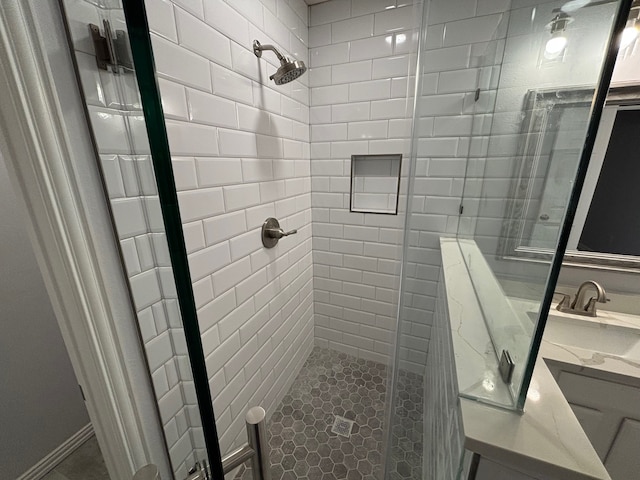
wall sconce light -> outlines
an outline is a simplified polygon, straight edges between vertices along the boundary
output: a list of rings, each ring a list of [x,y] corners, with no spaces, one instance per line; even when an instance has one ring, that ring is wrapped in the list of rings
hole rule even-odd
[[[625,29],[623,31],[620,42],[620,51],[625,50],[630,46],[632,49],[640,33],[639,23],[640,17],[640,0],[635,0],[632,5]]]
[[[564,54],[568,41],[565,32],[567,25],[574,20],[567,14],[561,11],[555,15],[555,16],[547,26],[550,30],[551,38],[546,43],[544,51],[544,57],[548,60],[553,60],[559,58]]]

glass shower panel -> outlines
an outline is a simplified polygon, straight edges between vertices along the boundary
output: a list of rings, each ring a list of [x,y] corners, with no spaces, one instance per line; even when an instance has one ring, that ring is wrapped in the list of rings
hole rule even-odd
[[[550,273],[551,260],[557,246],[561,227],[586,137],[592,102],[599,80],[619,2],[610,2],[581,5],[562,2],[547,2],[523,6],[514,2],[504,43],[504,52],[495,89],[495,109],[491,112],[489,130],[473,139],[465,181],[463,209],[459,232],[460,244],[498,361],[509,356],[514,365],[511,375],[506,377],[511,397],[496,402],[508,407],[523,403],[521,388],[535,360],[528,356]],[[479,115],[475,114],[475,123],[479,125]]]
[[[512,409],[521,408],[526,390],[519,390],[533,364],[527,364],[532,335],[548,280],[550,261],[542,262],[535,256],[519,258],[498,249],[515,194],[510,191],[520,170],[532,169],[526,161],[552,150],[558,163],[547,188],[554,191],[553,206],[565,208],[584,140],[591,100],[598,83],[619,3],[598,3],[582,9],[577,2],[569,2],[571,20],[560,14],[564,2],[517,2],[491,15],[468,16],[468,11],[458,15],[440,5],[424,17],[417,104],[414,114],[414,148],[412,152],[399,325],[401,337],[409,332],[425,332],[423,368],[416,371],[423,391],[400,392],[406,361],[396,358],[391,448],[386,470],[388,478],[395,478],[396,471],[412,478],[454,479],[465,474],[464,436],[459,397],[463,396]],[[469,368],[455,347],[466,340],[461,326],[450,324],[448,306],[466,310],[460,299],[448,299],[441,271],[440,238],[453,236],[456,247],[464,253],[466,267],[485,318],[478,318],[483,334],[477,364]],[[512,349],[517,362],[510,389],[501,381],[496,351]],[[560,50],[546,53],[548,40],[553,39],[548,49],[556,47],[562,24],[568,41]],[[531,123],[531,111],[548,120],[535,123],[536,129],[521,129]],[[538,171],[531,182],[530,192],[544,192],[543,183],[537,182]],[[461,28],[474,31],[474,39],[454,36]],[[562,100],[562,114],[554,111],[553,92]],[[543,133],[551,130],[560,134],[547,139]],[[458,391],[461,383],[473,386],[467,391]],[[578,93],[564,92],[579,83]],[[556,250],[558,226],[550,256]],[[551,32],[553,19],[560,25]],[[564,185],[562,192],[555,190],[557,184]]]
[[[70,46],[74,54],[78,77],[102,174],[127,278],[158,406],[158,413],[164,429],[165,439],[175,478],[185,478],[194,464],[207,458],[184,333],[157,189],[155,175],[135,73],[130,62],[127,28],[120,2],[63,0],[62,5],[68,28]],[[121,64],[99,67],[91,35],[105,38],[108,28],[119,48]]]

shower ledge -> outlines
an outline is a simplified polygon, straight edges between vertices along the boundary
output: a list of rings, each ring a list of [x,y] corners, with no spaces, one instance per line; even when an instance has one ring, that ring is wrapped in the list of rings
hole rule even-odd
[[[524,413],[513,411],[465,398],[460,399],[465,448],[479,455],[483,458],[540,478],[571,480],[610,480],[610,477],[584,432],[544,361],[539,357],[535,366]],[[468,344],[471,338],[455,341],[463,329],[477,334],[484,329],[486,338],[474,339],[473,342],[482,344],[489,338],[482,319],[478,314],[480,310],[457,240],[453,238],[440,238],[444,275],[459,391],[463,391],[469,387],[465,369],[478,362],[477,358],[470,357],[461,344]]]

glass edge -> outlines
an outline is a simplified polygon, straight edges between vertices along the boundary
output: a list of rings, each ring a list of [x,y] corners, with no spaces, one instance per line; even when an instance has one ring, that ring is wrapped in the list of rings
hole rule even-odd
[[[535,364],[537,359],[553,296],[554,288],[549,288],[556,285],[566,250],[580,195],[586,177],[587,169],[594,146],[596,135],[613,74],[619,48],[619,38],[626,24],[629,11],[633,0],[620,0],[616,16],[611,28],[609,40],[596,91],[593,99],[586,139],[583,148],[575,177],[575,182],[570,196],[557,245],[545,287],[545,294],[540,307],[540,313],[532,339],[527,362],[519,389],[516,407],[519,411],[523,411]]]
[[[224,474],[212,400],[198,320],[187,256],[186,244],[184,239],[167,133],[158,84],[144,0],[126,0],[123,4],[136,77],[139,89],[153,165],[156,173],[155,178],[167,240],[187,347],[202,426],[203,434],[211,472],[214,478],[224,478]]]
[[[414,184],[412,180],[415,176],[417,152],[417,139],[416,135],[417,125],[418,94],[421,90],[423,81],[421,71],[422,63],[421,56],[425,48],[427,36],[427,29],[425,19],[432,0],[420,0],[415,4],[420,16],[419,37],[416,54],[416,78],[413,95],[413,108],[411,142],[409,153],[405,161],[408,161],[406,202],[405,207],[403,233],[400,268],[400,282],[398,290],[398,303],[396,312],[397,320],[397,328],[395,338],[395,350],[392,355],[390,372],[388,380],[389,392],[388,400],[389,408],[387,415],[389,427],[384,435],[387,448],[383,464],[383,480],[391,478],[390,462],[386,460],[391,454],[393,413],[397,403],[394,387],[397,383],[397,371],[400,367],[400,349],[401,321],[404,302],[405,280],[410,224]]]

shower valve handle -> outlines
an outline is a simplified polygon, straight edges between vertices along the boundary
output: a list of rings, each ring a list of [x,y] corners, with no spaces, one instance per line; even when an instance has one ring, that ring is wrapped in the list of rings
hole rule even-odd
[[[290,230],[285,232],[282,228],[269,228],[271,229],[266,229],[266,232],[269,237],[279,239],[286,236],[292,235],[297,233],[297,229]]]
[[[297,228],[289,231],[285,231],[281,228],[279,223],[277,219],[270,217],[263,224],[261,233],[262,241],[264,247],[269,248],[273,248],[278,242],[282,237],[284,237],[298,233],[297,232]]]

